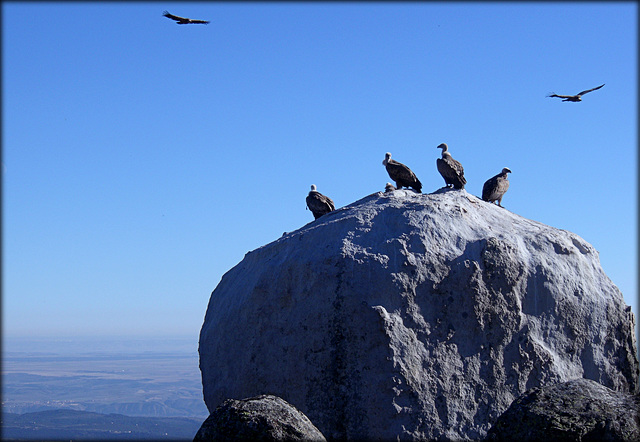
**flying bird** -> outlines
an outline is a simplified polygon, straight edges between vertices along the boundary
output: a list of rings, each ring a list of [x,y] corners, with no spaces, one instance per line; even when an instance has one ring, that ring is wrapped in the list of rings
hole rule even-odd
[[[332,199],[318,192],[315,184],[311,184],[311,190],[306,198],[307,207],[313,214],[315,219],[317,219],[323,215],[330,212],[335,210],[334,201],[333,203]]]
[[[403,186],[408,188],[411,187],[419,193],[421,193],[422,184],[421,183],[413,172],[405,165],[392,159],[391,158],[391,153],[387,152],[382,163],[385,167],[390,177],[396,184],[397,189],[401,189]]]
[[[448,147],[446,143],[443,143],[436,147],[442,149],[442,157],[437,159],[437,168],[439,172],[444,179],[447,187],[453,187],[457,189],[464,189],[466,182],[464,175],[464,169],[460,162],[452,158],[451,154],[448,151]]]
[[[482,200],[492,203],[497,201],[497,205],[501,207],[501,200],[509,187],[509,183],[507,174],[512,172],[510,169],[506,167],[502,169],[501,173],[491,178],[484,183],[482,193]]]
[[[581,97],[586,94],[593,91],[597,90],[603,87],[605,84],[600,85],[600,86],[587,90],[581,92],[576,95],[558,95],[554,93],[551,94],[546,97],[556,97],[564,99],[562,101],[578,102],[582,101]]]
[[[171,14],[167,11],[164,11],[162,15],[177,22],[177,24],[207,24],[211,23],[209,21],[201,20],[186,18],[178,16]]]

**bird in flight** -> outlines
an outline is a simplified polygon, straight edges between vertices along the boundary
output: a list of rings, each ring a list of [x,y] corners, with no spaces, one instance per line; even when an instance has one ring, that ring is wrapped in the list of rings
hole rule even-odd
[[[186,18],[178,16],[171,14],[167,11],[164,11],[162,15],[177,22],[177,24],[207,24],[211,23],[209,21],[201,20]]]
[[[577,102],[582,101],[581,97],[586,94],[601,88],[605,85],[603,84],[599,86],[588,90],[586,90],[581,92],[576,95],[558,95],[554,93],[551,94],[546,97],[556,97],[564,99],[561,101],[566,101]]]

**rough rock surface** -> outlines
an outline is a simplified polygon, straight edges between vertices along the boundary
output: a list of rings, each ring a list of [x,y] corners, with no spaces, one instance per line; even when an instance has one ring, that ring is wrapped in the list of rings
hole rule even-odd
[[[516,400],[498,420],[489,431],[487,440],[492,442],[529,441],[610,441],[631,442],[640,440],[640,396],[626,393],[615,392],[593,381],[582,379],[556,384],[551,386],[534,388]]]
[[[620,292],[600,268],[597,250],[575,234],[532,221],[485,202],[461,190],[442,190],[431,194],[417,194],[409,190],[373,194],[326,215],[246,255],[241,262],[225,274],[211,296],[200,336],[200,364],[205,402],[211,411],[227,398],[243,398],[265,393],[276,394],[303,411],[328,439],[480,439],[514,400],[530,388],[581,378],[591,379],[618,392],[638,391],[638,363],[635,346],[634,319]]]
[[[221,405],[207,418],[194,438],[194,442],[219,441],[326,441],[323,435],[309,420],[306,416],[282,399],[271,395],[261,395],[261,396],[240,400],[227,400]]]

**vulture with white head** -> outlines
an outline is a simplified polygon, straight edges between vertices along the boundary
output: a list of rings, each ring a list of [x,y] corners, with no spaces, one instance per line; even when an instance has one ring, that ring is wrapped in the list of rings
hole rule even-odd
[[[311,184],[311,190],[306,198],[307,207],[313,214],[315,219],[317,219],[323,215],[330,212],[335,210],[334,201],[333,203],[332,199],[322,194],[316,190],[317,188],[315,184]]]
[[[403,186],[408,188],[410,187],[419,193],[421,193],[422,184],[411,170],[410,168],[403,164],[392,159],[391,158],[391,153],[387,152],[382,163],[385,167],[390,177],[396,184],[397,189],[401,189]]]

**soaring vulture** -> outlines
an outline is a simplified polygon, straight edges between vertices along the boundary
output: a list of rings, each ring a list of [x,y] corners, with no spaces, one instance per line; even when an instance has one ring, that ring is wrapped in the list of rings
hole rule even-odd
[[[457,189],[464,189],[467,180],[464,177],[464,169],[460,162],[452,158],[451,154],[448,151],[448,147],[446,143],[443,143],[436,147],[442,149],[442,158],[437,158],[437,169],[444,179],[447,187],[452,186]]]
[[[391,184],[392,183],[387,182],[385,188],[385,193],[391,192],[396,190],[396,187]]]
[[[576,95],[568,96],[570,95],[558,95],[554,93],[551,94],[546,97],[555,97],[562,98],[564,103],[566,101],[574,102],[578,102],[582,101],[581,97],[586,94],[592,91],[602,88],[605,84],[600,85],[600,86],[587,90],[581,92]]]
[[[209,21],[201,20],[186,18],[178,16],[171,14],[167,11],[164,11],[162,15],[177,22],[177,24],[207,24],[211,23]]]
[[[421,183],[413,172],[405,165],[392,159],[391,158],[391,153],[387,152],[382,163],[385,167],[390,177],[396,184],[397,189],[401,189],[403,187],[410,187],[419,193],[421,193],[422,184]]]
[[[330,212],[335,210],[334,201],[333,203],[332,199],[318,192],[315,184],[311,184],[311,190],[306,198],[306,201],[308,209],[311,210],[316,220],[323,215]]]
[[[501,173],[491,178],[484,183],[482,193],[482,200],[492,203],[497,201],[498,206],[502,207],[501,204],[501,200],[509,187],[509,183],[507,174],[512,172],[510,169],[506,167],[502,169]]]

